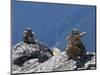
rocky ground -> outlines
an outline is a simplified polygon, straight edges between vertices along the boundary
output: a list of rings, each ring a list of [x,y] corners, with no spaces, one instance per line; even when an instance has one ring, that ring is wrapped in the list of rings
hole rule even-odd
[[[19,43],[12,48],[12,72],[13,74],[20,73],[28,73],[43,72],[61,71],[76,70],[82,70],[86,69],[84,70],[96,69],[95,54],[94,52],[87,52],[87,55],[81,58],[76,59],[78,60],[68,59],[68,57],[64,51],[57,55],[57,54],[53,56],[51,51],[49,51],[49,49],[45,46],[41,45],[43,44],[38,43],[34,45],[29,45],[25,44],[22,42],[20,43]],[[23,56],[28,56],[29,58],[25,58],[25,60],[23,62],[19,63],[20,62],[14,63],[15,59],[16,59]],[[30,58],[31,54],[32,55],[36,55],[34,56]],[[21,60],[24,59],[23,57]],[[40,60],[41,59],[43,60]]]

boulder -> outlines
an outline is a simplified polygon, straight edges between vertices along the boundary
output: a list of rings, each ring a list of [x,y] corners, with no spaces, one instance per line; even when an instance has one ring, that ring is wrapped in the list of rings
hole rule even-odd
[[[37,58],[40,63],[42,63],[52,57],[53,55],[49,48],[45,46],[38,42],[35,44],[28,44],[21,42],[19,43],[12,48],[12,63],[16,65],[21,66],[27,61],[34,58]]]
[[[17,68],[16,70],[13,70],[13,74],[20,73],[30,73],[45,72],[54,72],[58,71],[56,72],[61,71],[68,71],[71,70],[69,71],[73,70],[71,71],[76,70],[85,70],[90,69],[88,70],[92,69],[92,70],[96,69],[95,54],[94,52],[87,52],[86,56],[82,58],[78,58],[77,60],[70,59],[69,61],[67,54],[66,56],[66,52],[61,52],[59,55],[53,56],[46,61],[42,63],[38,62],[38,59],[32,59],[24,63],[23,67],[20,67],[20,69]]]

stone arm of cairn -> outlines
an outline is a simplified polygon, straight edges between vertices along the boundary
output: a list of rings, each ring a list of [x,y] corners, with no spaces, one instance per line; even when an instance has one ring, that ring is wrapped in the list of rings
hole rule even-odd
[[[70,35],[66,37],[66,41],[68,42],[66,47],[65,50],[66,51],[67,51],[70,44],[70,39],[71,35]]]
[[[34,41],[36,39],[35,36],[35,32],[32,32],[33,37]]]
[[[70,35],[66,37],[66,41],[68,42],[68,47],[69,45],[71,41],[70,42],[71,36],[72,35]]]
[[[35,32],[32,32],[33,37],[33,41],[36,42]]]
[[[81,37],[86,34],[86,32],[82,32],[81,34],[80,32],[80,37]],[[69,41],[71,36],[72,35],[66,37],[66,41]]]
[[[86,34],[86,32],[82,32],[81,34],[80,32],[80,37],[81,37]]]

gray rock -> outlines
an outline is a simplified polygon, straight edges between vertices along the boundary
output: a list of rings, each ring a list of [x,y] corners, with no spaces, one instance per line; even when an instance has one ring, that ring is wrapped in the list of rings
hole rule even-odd
[[[14,70],[13,73],[29,73],[41,72],[45,72],[58,71],[62,71],[75,70],[90,69],[95,69],[95,64],[96,66],[95,59],[95,53],[92,58],[91,56],[91,60],[86,61],[83,66],[79,67],[80,66],[76,65],[78,62],[79,61],[72,60],[68,60],[68,56],[64,53],[66,52],[62,52],[59,56],[54,56],[48,60],[42,63],[38,63],[38,60],[36,59],[29,60],[28,62],[25,62],[23,69],[24,70],[19,70],[18,68],[17,72]],[[84,62],[85,61],[80,61],[79,65]]]
[[[12,63],[18,65],[18,66],[22,66],[25,62],[33,58],[38,58],[39,60],[37,61],[42,62],[43,62],[47,60],[51,57],[53,56],[49,48],[45,46],[38,42],[35,44],[27,44],[22,42],[20,43],[19,43],[12,48]]]
[[[46,72],[61,71],[76,70],[81,70],[86,69],[84,70],[96,69],[95,54],[94,52],[87,52],[86,56],[85,56],[81,58],[76,59],[78,60],[68,59],[68,55],[67,57],[66,52],[61,52],[59,55],[53,56],[52,55],[48,50],[48,48],[44,46],[43,45],[38,43],[38,44],[33,45],[29,44],[31,45],[27,45],[22,42],[18,44],[12,48],[12,72],[13,74],[20,73],[29,73],[42,72]],[[24,57],[25,61],[22,66],[19,66],[13,63],[14,60],[20,57]],[[26,60],[28,58],[23,56],[27,56],[30,57],[31,55],[36,55],[39,50],[39,56],[38,56],[35,58],[33,58]],[[40,61],[44,60],[46,61],[40,62],[38,61],[42,60]],[[28,53],[27,51],[28,49]],[[34,57],[36,56],[32,56]]]

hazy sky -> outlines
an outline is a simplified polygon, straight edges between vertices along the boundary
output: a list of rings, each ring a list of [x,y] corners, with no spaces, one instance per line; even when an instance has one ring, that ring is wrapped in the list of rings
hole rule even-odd
[[[66,35],[67,37],[73,28],[77,28],[81,30],[82,31],[86,31],[86,35],[81,39],[83,40],[85,45],[86,45],[87,50],[94,51],[96,46],[95,45],[96,40],[95,35],[96,18],[95,13],[96,15],[96,7],[94,6],[75,5],[65,4],[52,4],[44,3],[26,2],[18,2],[13,1],[12,4],[12,45],[14,45],[19,42],[22,41],[23,32],[26,27],[32,27],[32,30],[36,33],[36,37],[45,44],[49,47],[53,47],[55,46],[59,48],[64,49],[67,43],[66,40]]]

